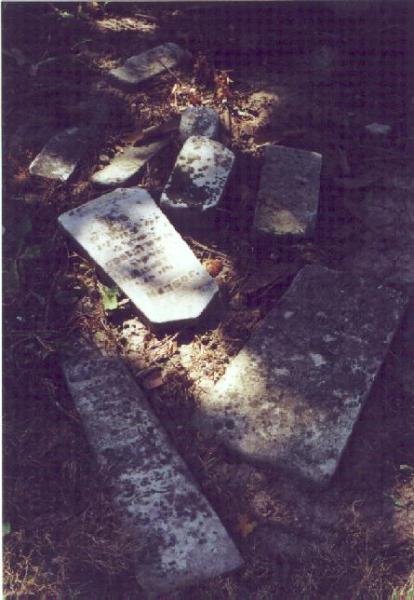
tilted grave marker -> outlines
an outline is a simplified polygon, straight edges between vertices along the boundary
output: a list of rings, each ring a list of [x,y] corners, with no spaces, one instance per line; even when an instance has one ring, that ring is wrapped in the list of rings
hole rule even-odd
[[[219,130],[219,118],[217,112],[210,108],[201,106],[192,107],[188,107],[181,115],[179,130],[181,142],[183,142],[193,135],[203,136],[212,139],[217,139]]]
[[[156,326],[191,323],[199,319],[219,290],[216,284],[159,208],[146,190],[137,187],[129,189],[120,188],[65,213],[59,217],[60,224],[130,299],[147,321]]]
[[[104,187],[122,185],[139,173],[145,164],[167,145],[168,140],[162,140],[148,144],[139,146],[131,146],[124,148],[122,153],[117,154],[110,162],[107,166],[93,174],[91,178],[92,183]]]
[[[310,237],[314,231],[317,217],[319,200],[320,177],[322,158],[320,154],[303,150],[279,146],[266,146],[265,151],[265,161],[261,174],[260,184],[254,220],[254,228],[258,234],[275,236],[279,239],[288,238],[303,238]]]
[[[74,172],[80,161],[85,154],[91,142],[90,136],[84,129],[73,127],[60,132],[51,138],[29,166],[29,172],[34,175],[50,179],[56,179],[62,181],[67,181]]]
[[[235,159],[234,154],[219,142],[200,136],[192,136],[184,143],[172,172],[161,197],[161,206],[168,211],[173,211],[184,214],[192,211],[200,213],[217,206],[222,196]]]
[[[127,531],[136,543],[136,571],[138,582],[151,597],[238,568],[242,564],[241,557],[213,509],[195,484],[184,462],[174,449],[159,422],[149,407],[140,388],[136,385],[128,371],[119,359],[104,357],[94,350],[74,345],[62,364],[68,386],[100,465],[107,467],[112,479],[114,502]]]
[[[128,58],[122,66],[111,70],[109,73],[110,77],[117,83],[129,86],[137,86],[142,82],[151,78],[163,72],[175,67],[189,56],[189,53],[184,50],[174,43],[166,43],[134,56]]]
[[[326,483],[334,473],[352,430],[386,354],[404,309],[406,301],[400,293],[377,283],[315,265],[303,268],[275,308],[268,315],[239,354],[234,358],[218,383],[201,393],[199,413],[195,421],[215,432],[229,446],[251,459],[282,466],[320,484]]]

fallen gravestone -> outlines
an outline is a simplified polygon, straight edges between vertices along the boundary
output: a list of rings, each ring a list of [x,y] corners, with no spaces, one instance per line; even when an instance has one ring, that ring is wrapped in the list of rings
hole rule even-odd
[[[142,82],[176,66],[188,56],[187,52],[174,43],[166,43],[135,56],[129,57],[121,67],[113,69],[109,72],[110,77],[118,83],[130,86],[137,86]]]
[[[114,500],[127,531],[136,542],[136,575],[139,583],[151,597],[241,567],[241,557],[213,509],[198,489],[181,457],[176,452],[147,403],[142,392],[119,359],[104,357],[95,350],[76,345],[62,364],[68,387],[84,424],[90,442],[101,465],[111,473],[114,492]]]
[[[115,156],[106,167],[101,170],[96,172],[91,178],[92,183],[104,187],[122,185],[138,174],[144,165],[162,149],[167,145],[168,140],[164,140],[140,146],[130,146],[124,149],[123,152]]]
[[[36,157],[30,165],[29,170],[30,174],[50,179],[55,179],[66,182],[73,173],[89,147],[90,141],[90,137],[86,130],[75,127],[72,127],[57,134],[49,140],[42,150]]]
[[[200,410],[195,421],[216,432],[228,446],[241,452],[246,458],[280,465],[319,484],[326,484],[335,471],[350,434],[385,356],[404,309],[405,301],[400,293],[376,283],[318,266],[307,266],[301,270],[275,309],[269,314],[244,348],[232,361],[221,380],[200,394]]]
[[[265,151],[265,163],[262,170],[257,203],[254,220],[254,228],[258,234],[269,234],[278,238],[305,238],[312,235],[315,227],[318,209],[321,165],[322,159],[320,154],[303,150],[279,146],[266,146]]]
[[[213,109],[206,107],[189,107],[182,113],[179,128],[180,138],[183,143],[190,137],[196,135],[203,136],[212,139],[217,139],[219,128],[219,118],[217,113]]]
[[[173,170],[164,190],[161,196],[161,206],[175,214],[186,214],[190,212],[200,213],[216,207],[222,197],[226,183],[231,171],[234,161],[234,154],[220,143],[201,136],[192,136],[184,143]]]
[[[130,299],[147,321],[156,326],[188,322],[193,322],[201,316],[218,291],[217,285],[200,263],[187,245],[157,206],[146,190],[137,187],[129,189],[120,188],[65,213],[59,217],[60,224],[112,280]]]

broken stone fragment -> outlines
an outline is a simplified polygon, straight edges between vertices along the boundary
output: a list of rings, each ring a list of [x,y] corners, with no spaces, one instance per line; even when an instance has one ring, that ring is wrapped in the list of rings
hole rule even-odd
[[[279,239],[288,238],[307,238],[313,234],[316,223],[319,199],[320,177],[322,158],[318,153],[288,147],[268,145],[265,149],[265,163],[262,169],[257,204],[254,219],[254,228],[258,234],[269,234]]]
[[[173,68],[188,57],[188,53],[184,50],[174,43],[166,43],[135,56],[129,57],[121,67],[111,70],[109,74],[113,80],[120,84],[131,86],[135,86],[169,69]]]
[[[372,134],[378,136],[384,136],[390,133],[391,129],[392,129],[390,125],[384,124],[380,124],[375,122],[365,126],[366,131],[367,131]]]
[[[50,179],[55,179],[66,182],[73,173],[92,142],[90,136],[85,129],[81,129],[76,127],[72,127],[57,134],[49,140],[42,150],[36,157],[30,165],[29,170],[30,174]]]
[[[182,113],[179,128],[181,142],[185,142],[190,137],[194,135],[203,136],[212,139],[217,139],[219,130],[219,118],[217,112],[210,108],[200,106],[202,107],[189,107]]]
[[[137,187],[129,189],[120,188],[61,215],[58,220],[62,226],[107,275],[130,299],[147,321],[156,327],[179,324],[192,324],[200,318],[218,292],[218,286],[202,266],[191,250],[174,228],[146,190]]]
[[[123,149],[122,153],[117,154],[109,163],[105,168],[96,172],[91,178],[91,182],[102,187],[122,185],[129,181],[133,177],[138,175],[143,166],[161,150],[168,144],[168,139],[140,146],[130,146]]]
[[[315,265],[301,270],[275,309],[271,311],[241,352],[233,359],[220,381],[200,393],[200,406],[196,422],[214,432],[230,447],[238,451],[248,459],[279,465],[318,484],[326,484],[335,472],[346,444],[386,354],[405,307],[406,300],[399,292],[374,282]]]
[[[142,392],[120,360],[100,355],[98,351],[74,345],[63,361],[63,369],[68,387],[82,420],[91,445],[101,466],[111,472],[114,502],[125,528],[135,543],[135,565],[138,582],[151,597],[225,573],[241,566],[242,561],[238,551],[215,512],[195,484],[184,462],[173,447],[158,420],[152,412]]]
[[[191,136],[184,144],[180,152],[173,170],[164,190],[161,196],[161,206],[167,210],[183,213],[193,211],[197,213],[201,213],[217,206],[221,199],[234,162],[234,154],[219,142],[200,136]]]

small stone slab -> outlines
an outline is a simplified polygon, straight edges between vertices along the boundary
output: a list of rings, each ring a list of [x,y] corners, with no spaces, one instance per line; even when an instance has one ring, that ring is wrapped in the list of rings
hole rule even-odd
[[[191,323],[200,317],[218,291],[217,285],[200,263],[191,250],[158,207],[146,190],[137,187],[129,189],[120,188],[65,213],[59,217],[60,224],[130,299],[147,321],[156,326]]]
[[[73,127],[60,132],[51,138],[29,166],[29,172],[34,175],[50,179],[54,179],[66,182],[75,170],[79,162],[85,154],[90,144],[90,138],[83,129]]]
[[[166,209],[202,212],[217,206],[222,196],[235,159],[234,154],[219,142],[200,136],[192,136],[184,143],[173,170],[161,197],[161,206]]]
[[[138,85],[142,82],[178,65],[187,56],[187,52],[174,43],[166,43],[135,56],[129,57],[121,67],[111,70],[109,74],[117,83],[132,86]]]
[[[325,484],[334,473],[351,432],[386,354],[404,309],[405,299],[400,293],[377,283],[315,265],[302,268],[276,308],[272,310],[244,348],[232,361],[219,383],[200,393],[201,408],[196,421],[217,433],[229,447],[236,449],[249,459],[280,465],[318,484]]]
[[[101,170],[96,172],[91,178],[92,183],[104,187],[124,185],[130,179],[138,174],[145,164],[163,148],[168,144],[168,139],[140,146],[130,146],[125,148],[122,153],[117,154],[106,167]]]
[[[319,199],[320,177],[322,158],[320,154],[299,149],[272,145],[265,148],[265,163],[262,169],[257,203],[254,220],[254,227],[258,234],[269,234],[278,238],[305,238],[312,235],[315,227],[317,216]]]
[[[182,142],[186,141],[189,137],[196,135],[203,136],[212,139],[217,139],[219,130],[219,118],[217,112],[210,108],[206,107],[189,107],[182,113],[179,128],[180,138]]]
[[[241,566],[242,559],[215,512],[195,484],[184,462],[173,447],[157,419],[149,407],[141,391],[119,359],[101,356],[95,351],[75,346],[71,351],[72,356],[64,360],[63,368],[68,387],[81,417],[90,442],[100,464],[107,468],[112,477],[114,500],[127,531],[136,542],[136,570],[138,582],[151,597],[222,574]]]

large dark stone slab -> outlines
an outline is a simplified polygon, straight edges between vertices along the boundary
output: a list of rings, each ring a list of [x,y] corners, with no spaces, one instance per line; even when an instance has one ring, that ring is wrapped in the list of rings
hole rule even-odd
[[[286,147],[269,145],[265,149],[265,163],[262,170],[257,204],[254,219],[254,227],[257,233],[267,235],[275,236],[279,239],[288,238],[304,238],[309,237],[313,234],[317,217],[319,198],[320,177],[322,158],[319,153]]]
[[[146,190],[137,187],[129,189],[120,188],[59,216],[60,224],[128,297],[149,323],[158,326],[192,323],[200,318],[218,291],[216,284],[159,208]]]
[[[142,82],[151,78],[169,69],[173,68],[188,57],[188,53],[184,50],[174,43],[167,43],[151,49],[138,55],[130,57],[122,66],[111,70],[109,73],[110,77],[117,83],[128,86],[137,86]]]
[[[107,468],[112,477],[114,500],[126,529],[136,542],[136,571],[139,584],[152,596],[219,575],[239,567],[242,563],[239,553],[211,506],[198,489],[181,457],[176,452],[145,399],[142,392],[119,359],[101,356],[96,350],[75,345],[62,364],[68,387],[81,417],[90,442],[100,464]]]
[[[301,270],[275,309],[271,311],[241,352],[232,361],[220,382],[201,393],[198,423],[216,432],[226,444],[251,459],[282,466],[319,484],[325,484],[334,473],[355,423],[383,361],[405,306],[405,300],[399,292],[376,283],[318,266],[307,266]]]
[[[66,182],[73,173],[78,165],[80,160],[85,154],[91,142],[90,136],[83,128],[72,127],[57,134],[49,140],[42,150],[36,157],[30,165],[29,170],[30,174],[50,179],[55,179]]]
[[[220,143],[202,136],[192,136],[184,143],[172,172],[161,197],[161,206],[166,210],[185,214],[192,212],[201,213],[217,206],[222,196],[234,162],[234,154]]]

